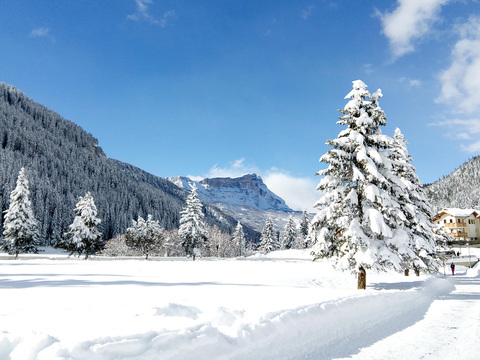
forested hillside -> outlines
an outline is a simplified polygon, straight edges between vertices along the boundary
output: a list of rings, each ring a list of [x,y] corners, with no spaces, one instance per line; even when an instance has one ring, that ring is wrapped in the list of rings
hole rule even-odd
[[[79,197],[90,191],[94,198],[102,222],[101,228],[105,240],[125,232],[132,219],[149,214],[160,221],[160,225],[169,230],[178,227],[179,213],[185,203],[185,192],[165,179],[154,176],[130,165],[106,157],[95,138],[80,127],[41,105],[34,102],[12,86],[0,82],[0,205],[2,213],[8,208],[10,192],[13,190],[20,168],[25,167],[30,184],[34,213],[40,223],[41,239],[44,244],[52,243],[66,232],[75,215],[73,210]],[[222,229],[233,229],[237,222],[233,219],[210,206],[206,208],[207,222],[218,225]],[[0,231],[3,231],[3,215],[0,221]],[[246,233],[253,235],[247,228]]]
[[[480,208],[480,156],[477,156],[462,165],[452,173],[433,183],[425,186],[426,193],[436,211],[440,210],[447,207],[470,208]]]

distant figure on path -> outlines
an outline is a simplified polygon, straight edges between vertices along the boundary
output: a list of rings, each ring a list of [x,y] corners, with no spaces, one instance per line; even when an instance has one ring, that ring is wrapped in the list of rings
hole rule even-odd
[[[451,264],[452,276],[454,275],[455,268],[455,264],[452,262]]]

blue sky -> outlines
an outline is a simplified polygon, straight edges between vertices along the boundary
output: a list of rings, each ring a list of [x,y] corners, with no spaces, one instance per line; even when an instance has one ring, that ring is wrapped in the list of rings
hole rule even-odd
[[[320,179],[313,175],[323,166],[317,160],[327,151],[326,140],[336,137],[343,128],[336,124],[339,109],[344,107],[353,80],[362,79],[372,92],[381,87],[384,96],[380,102],[389,123],[382,131],[390,136],[398,126],[405,135],[420,178],[425,184],[437,180],[480,152],[480,3],[476,0],[400,0],[396,1],[300,0],[231,1],[227,0],[131,0],[33,1],[17,0],[0,2],[0,80],[16,87],[33,99],[78,124],[98,138],[107,156],[130,163],[159,176],[187,175],[200,177],[233,176],[256,172],[262,176],[269,187],[297,210],[312,205],[319,197],[314,188]]]

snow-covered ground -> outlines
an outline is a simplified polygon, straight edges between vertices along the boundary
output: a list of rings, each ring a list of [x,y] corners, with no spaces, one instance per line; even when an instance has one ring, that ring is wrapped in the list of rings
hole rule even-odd
[[[456,276],[443,276],[443,270],[434,276],[405,276],[395,273],[367,274],[367,291],[356,290],[356,278],[349,273],[336,273],[328,262],[313,262],[306,251],[290,250],[246,259],[200,259],[194,262],[187,259],[114,259],[94,257],[90,260],[68,259],[63,254],[23,255],[18,261],[0,253],[0,359],[20,360],[47,359],[183,359],[328,359],[339,358],[372,359],[480,359],[480,281],[479,268],[469,269],[458,267]]]

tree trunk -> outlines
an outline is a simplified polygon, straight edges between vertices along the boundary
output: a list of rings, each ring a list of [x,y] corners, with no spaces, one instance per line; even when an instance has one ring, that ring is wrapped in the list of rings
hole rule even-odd
[[[420,269],[416,267],[414,269],[416,276],[420,276]]]
[[[409,269],[405,269],[404,272],[405,276],[409,276]]]
[[[366,270],[361,266],[359,267],[358,278],[358,289],[366,289]]]
[[[88,258],[88,253],[89,255],[88,250],[85,255],[84,261],[85,260],[89,259]]]

